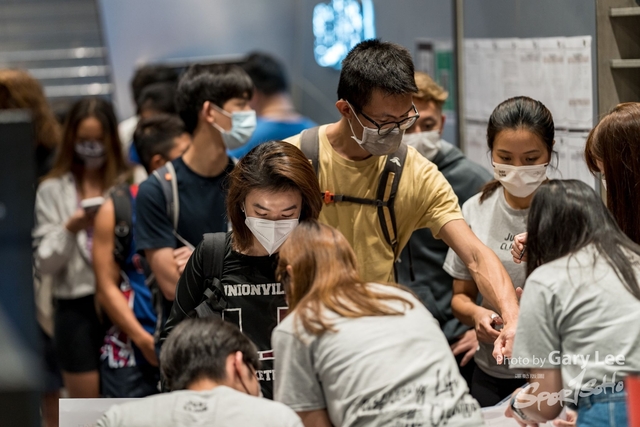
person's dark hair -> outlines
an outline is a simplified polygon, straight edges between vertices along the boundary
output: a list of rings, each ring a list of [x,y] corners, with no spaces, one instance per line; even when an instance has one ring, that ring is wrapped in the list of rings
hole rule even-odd
[[[44,179],[60,177],[71,171],[79,183],[81,179],[82,164],[78,162],[75,153],[75,146],[78,128],[83,120],[90,118],[96,118],[101,124],[104,134],[104,144],[106,152],[106,160],[102,168],[103,185],[105,189],[110,188],[120,180],[129,169],[124,159],[118,132],[118,123],[111,103],[101,98],[95,97],[88,97],[75,102],[70,109],[65,122],[62,143],[59,150],[52,170]]]
[[[551,113],[544,104],[537,100],[524,96],[519,96],[505,100],[496,107],[491,114],[487,128],[487,144],[491,153],[493,150],[494,142],[498,134],[502,131],[523,129],[528,131],[539,137],[544,143],[548,151],[550,159],[553,149],[555,130],[553,118]],[[482,188],[481,203],[493,194],[501,186],[500,182],[496,180],[492,180]]]
[[[150,163],[153,156],[160,154],[164,159],[169,159],[169,153],[175,145],[175,139],[185,133],[184,125],[178,116],[173,115],[163,114],[158,115],[145,119],[139,121],[133,136],[133,143],[140,158],[142,164],[149,174],[151,172],[150,167]]]
[[[131,87],[133,99],[136,103],[137,102],[144,88],[150,84],[159,83],[168,83],[177,84],[178,78],[177,72],[171,68],[165,66],[153,65],[147,65],[141,67],[136,70],[131,82]]]
[[[640,246],[636,244],[621,231],[616,222],[595,191],[586,184],[577,180],[551,180],[541,185],[533,197],[527,221],[527,276],[531,274],[537,267],[567,255],[573,254],[588,245],[594,245],[599,255],[609,263],[626,287],[636,298],[640,300],[640,291],[633,267],[637,262],[630,262],[630,256],[640,257]]]
[[[315,171],[304,154],[298,148],[291,144],[283,141],[271,141],[259,145],[254,148],[239,161],[229,176],[229,187],[227,199],[227,213],[233,228],[233,238],[236,248],[241,251],[250,248],[252,241],[252,234],[245,222],[245,215],[243,208],[245,200],[250,191],[257,189],[276,192],[294,190],[298,190],[302,197],[302,207],[300,217],[300,221],[317,218],[322,207],[322,201],[319,184]]]
[[[640,199],[638,190],[640,186],[640,103],[624,103],[618,105],[593,128],[588,137],[585,149],[585,157],[589,168],[592,173],[603,173],[607,184],[606,190],[607,206],[612,213],[621,229],[635,242],[640,244]],[[597,161],[602,162],[604,171],[599,169]]]
[[[215,381],[223,381],[226,377],[226,360],[228,356],[238,351],[242,352],[244,361],[249,366],[256,370],[260,369],[259,357],[255,345],[234,325],[215,317],[186,319],[178,325],[163,345],[160,356],[160,363],[162,375],[169,389],[174,390],[184,390],[193,382],[202,379],[209,379]]]
[[[250,77],[254,84],[256,90],[268,96],[286,92],[288,91],[288,82],[286,73],[283,64],[272,56],[261,52],[254,52],[249,54],[246,60],[242,65],[242,67]]]
[[[195,64],[190,66],[181,78],[178,86],[176,98],[176,106],[179,114],[183,121],[188,132],[193,134],[197,126],[200,112],[204,103],[209,101],[221,108],[225,102],[233,98],[241,98],[250,99],[253,91],[253,84],[250,78],[242,68],[236,65],[225,64],[205,65]]]
[[[137,109],[137,114],[140,115],[143,110],[152,110],[159,113],[173,114],[177,114],[175,103],[176,89],[177,85],[174,83],[155,83],[147,86],[143,89],[139,97],[136,101]]]
[[[357,44],[348,54],[342,62],[342,69],[340,75],[337,93],[338,99],[347,100],[358,113],[369,103],[374,90],[380,90],[386,95],[396,95],[413,94],[418,92],[414,76],[414,67],[410,53],[407,49],[394,43],[384,42],[377,39],[370,39]]]

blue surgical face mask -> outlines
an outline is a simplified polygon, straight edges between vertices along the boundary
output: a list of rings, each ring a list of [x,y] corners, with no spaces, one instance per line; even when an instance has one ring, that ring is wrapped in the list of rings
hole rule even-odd
[[[216,129],[220,131],[223,140],[228,150],[233,150],[241,147],[246,144],[251,137],[256,127],[257,122],[256,113],[254,110],[246,110],[230,113],[214,105],[214,108],[231,119],[232,127],[230,131],[225,130],[215,123],[212,124]]]

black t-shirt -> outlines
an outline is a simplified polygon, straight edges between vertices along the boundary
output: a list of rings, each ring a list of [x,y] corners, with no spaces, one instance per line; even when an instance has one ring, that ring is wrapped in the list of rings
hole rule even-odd
[[[221,281],[224,288],[227,302],[227,306],[222,314],[224,320],[235,324],[258,348],[262,368],[257,372],[264,397],[273,399],[273,353],[271,345],[271,334],[273,330],[286,314],[287,310],[283,286],[275,280],[275,271],[277,264],[277,255],[265,256],[247,256],[232,250],[228,234]],[[163,339],[170,334],[172,329],[200,304],[203,299],[205,284],[202,244],[198,244],[187,264],[177,286],[176,297],[179,307],[175,301],[163,332]]]
[[[181,157],[172,161],[177,177],[179,200],[179,215],[177,233],[195,246],[202,240],[203,234],[214,232],[226,232],[228,228],[226,214],[226,177],[233,167],[231,159],[227,168],[219,175],[215,177],[204,177],[197,174],[188,167]],[[182,246],[173,233],[173,221],[167,216],[166,202],[161,185],[155,176],[151,176],[140,185],[137,197],[137,220],[135,226],[137,250],[156,249],[168,247],[175,248]]]

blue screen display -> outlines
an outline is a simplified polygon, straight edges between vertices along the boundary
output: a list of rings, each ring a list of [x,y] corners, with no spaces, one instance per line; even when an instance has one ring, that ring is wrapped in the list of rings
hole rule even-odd
[[[374,12],[372,0],[332,0],[328,3],[320,3],[315,6],[313,14],[313,32],[315,37],[314,50],[314,57],[319,66],[341,69],[341,62],[355,45],[364,40],[375,38]]]

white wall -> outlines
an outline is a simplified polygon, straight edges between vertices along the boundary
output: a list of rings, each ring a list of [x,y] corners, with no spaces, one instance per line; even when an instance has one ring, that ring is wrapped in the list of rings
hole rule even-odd
[[[129,88],[129,83],[136,67],[145,63],[194,56],[220,56],[246,53],[254,48],[272,52],[290,64],[293,49],[295,13],[295,0],[99,0],[105,43],[109,50],[110,62],[113,68],[113,76],[116,89],[115,100],[119,117],[123,119],[133,114],[134,108]]]

